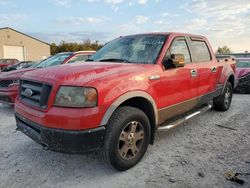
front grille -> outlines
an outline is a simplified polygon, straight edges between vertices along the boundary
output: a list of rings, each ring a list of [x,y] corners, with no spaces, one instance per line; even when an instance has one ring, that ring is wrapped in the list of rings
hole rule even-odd
[[[0,83],[0,88],[8,88],[10,84],[14,83],[13,80],[1,80]]]
[[[30,105],[44,109],[46,108],[52,87],[52,86],[47,84],[36,82],[26,80],[22,80],[21,82],[20,89],[20,94],[19,92],[20,100],[23,102]]]

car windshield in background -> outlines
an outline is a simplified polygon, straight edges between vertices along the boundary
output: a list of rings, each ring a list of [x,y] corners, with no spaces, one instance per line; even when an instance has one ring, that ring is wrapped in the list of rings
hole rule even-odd
[[[35,62],[30,66],[28,67],[30,68],[36,68],[44,61],[37,61],[39,62]]]
[[[51,57],[45,60],[36,67],[37,68],[43,68],[53,66],[62,64],[64,60],[71,56],[73,54],[69,53],[66,53],[68,54],[58,54]]]
[[[153,64],[155,63],[164,43],[166,39],[166,35],[133,35],[135,36],[131,36],[121,37],[112,41],[107,44],[92,56],[88,61],[107,62],[131,63],[140,64]]]
[[[250,68],[250,60],[237,60],[236,66],[238,67],[236,68]]]

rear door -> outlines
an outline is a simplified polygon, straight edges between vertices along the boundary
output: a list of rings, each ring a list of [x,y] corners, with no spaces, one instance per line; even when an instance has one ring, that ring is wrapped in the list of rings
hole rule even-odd
[[[190,41],[190,45],[192,50],[194,63],[195,62],[197,65],[198,82],[198,86],[197,90],[199,99],[200,100],[210,96],[207,95],[213,96],[212,95],[216,88],[216,84],[218,81],[219,75],[221,70],[218,66],[218,62],[214,59],[213,60],[212,55],[210,51],[209,46],[206,41],[201,38],[192,38],[191,36]]]

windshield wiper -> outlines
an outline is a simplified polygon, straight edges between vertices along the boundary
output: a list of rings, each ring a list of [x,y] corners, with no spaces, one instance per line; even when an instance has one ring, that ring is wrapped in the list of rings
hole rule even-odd
[[[120,62],[127,63],[131,63],[129,60],[116,58],[110,58],[108,59],[102,59],[98,61],[101,62]]]
[[[92,59],[87,59],[84,61],[95,61]]]

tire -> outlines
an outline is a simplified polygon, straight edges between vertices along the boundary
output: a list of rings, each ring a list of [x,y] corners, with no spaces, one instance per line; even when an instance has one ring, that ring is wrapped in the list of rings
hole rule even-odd
[[[245,94],[250,94],[250,84],[246,86],[245,90]]]
[[[250,76],[248,76],[248,79],[246,83],[245,90],[245,94],[250,94]]]
[[[230,107],[232,99],[233,94],[233,90],[232,85],[230,82],[227,82],[223,92],[221,95],[213,99],[214,110],[215,109],[219,111],[227,111]]]
[[[102,149],[102,153],[104,156],[105,160],[109,162],[116,170],[123,171],[129,169],[135,165],[141,160],[145,153],[149,144],[151,130],[149,121],[145,113],[139,109],[132,107],[127,106],[123,106],[118,108],[111,117],[107,125],[107,130],[104,141],[104,145]]]

